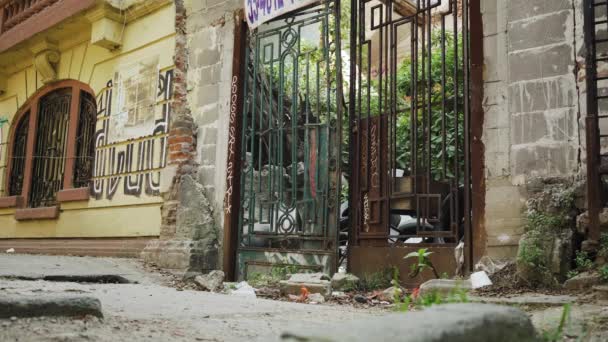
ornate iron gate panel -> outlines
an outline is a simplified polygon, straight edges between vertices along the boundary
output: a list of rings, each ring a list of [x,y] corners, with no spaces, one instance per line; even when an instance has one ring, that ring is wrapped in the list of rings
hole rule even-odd
[[[249,35],[246,51],[246,71],[242,119],[241,186],[237,257],[237,277],[242,279],[257,273],[267,273],[274,267],[290,266],[330,273],[335,272],[336,265],[339,194],[341,114],[344,100],[341,92],[339,27],[337,20],[339,2],[329,1],[297,12],[259,27]]]
[[[38,122],[36,134],[36,145],[34,150],[33,163],[32,186],[29,202],[29,207],[38,207],[51,206],[56,203],[56,194],[63,186],[63,179],[65,168],[65,154],[69,122],[72,88],[65,88],[53,92],[40,99],[39,106]]]
[[[405,269],[402,258],[410,251],[425,247],[435,249],[435,264],[448,273],[455,272],[454,247],[462,239],[470,218],[469,191],[469,149],[467,0],[354,0],[352,10],[354,36],[351,41],[351,63],[355,63],[356,71],[351,73],[351,140],[353,145],[351,190],[353,230],[351,234],[349,268],[356,273],[371,272],[378,264],[399,266]]]
[[[97,110],[95,98],[87,92],[81,91],[80,96],[80,106],[78,124],[78,130],[76,138],[76,160],[73,178],[73,184],[75,188],[88,187],[90,184],[90,180],[92,173],[92,169],[94,157],[94,137],[97,118]]]
[[[21,119],[15,131],[15,136],[13,140],[13,145],[11,157],[12,158],[11,167],[11,177],[9,185],[9,196],[22,196],[26,160],[26,151],[30,118],[30,112],[28,111]]]

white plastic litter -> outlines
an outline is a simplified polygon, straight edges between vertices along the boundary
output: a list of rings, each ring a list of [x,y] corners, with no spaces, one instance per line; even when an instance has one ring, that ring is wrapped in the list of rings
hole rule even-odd
[[[231,292],[232,295],[236,295],[246,297],[257,298],[255,291],[255,290],[256,289],[249,285],[246,281],[242,281],[236,285],[236,289]]]
[[[489,286],[493,284],[489,277],[485,271],[480,271],[478,272],[472,273],[470,278],[473,290],[474,289],[483,288],[481,287]]]
[[[7,249],[6,252],[7,253],[15,253],[15,249],[13,248],[9,248],[11,249]]]

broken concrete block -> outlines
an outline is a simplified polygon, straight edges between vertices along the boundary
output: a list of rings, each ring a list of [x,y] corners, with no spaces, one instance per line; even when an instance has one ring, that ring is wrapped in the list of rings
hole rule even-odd
[[[325,301],[325,300],[324,296],[318,293],[313,293],[308,296],[308,301],[312,303],[324,303]]]
[[[360,281],[359,278],[354,275],[346,273],[335,273],[331,280],[331,285],[333,290],[340,291],[349,291],[357,289]]]
[[[571,290],[582,290],[592,288],[592,287],[601,283],[600,274],[587,272],[583,272],[569,279],[564,283],[564,287]]]
[[[433,293],[438,293],[444,295],[448,295],[457,291],[467,291],[471,290],[472,286],[469,280],[438,279],[437,279],[433,279],[424,283],[420,286],[419,295],[422,296]]]
[[[279,282],[280,290],[282,295],[300,295],[303,287],[307,289],[309,293],[319,293],[325,296],[329,296],[331,293],[331,285],[330,278],[326,275],[322,273],[300,273],[291,275],[290,280],[284,280]]]
[[[207,274],[196,276],[193,281],[198,285],[201,290],[215,292],[220,292],[223,288],[223,283],[225,275],[223,271],[215,270]]]
[[[313,342],[346,341],[354,342],[361,341],[420,341],[429,342],[452,341],[491,341],[495,342],[510,341],[541,341],[537,338],[535,329],[526,313],[513,307],[483,304],[449,304],[436,306],[420,311],[393,314],[341,323],[318,327],[308,327],[297,330],[287,330],[281,336],[281,341],[309,341]]]

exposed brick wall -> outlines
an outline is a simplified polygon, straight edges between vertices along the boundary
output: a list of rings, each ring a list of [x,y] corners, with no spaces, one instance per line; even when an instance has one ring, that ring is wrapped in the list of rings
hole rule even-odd
[[[189,55],[187,43],[186,28],[188,16],[184,4],[184,0],[175,0],[175,6],[176,14],[175,18],[176,38],[174,60],[175,67],[174,72],[174,82],[172,112],[168,141],[168,158],[167,162],[168,168],[175,171],[168,191],[164,193],[164,202],[161,209],[162,213],[161,239],[170,239],[174,237],[176,230],[176,217],[179,205],[178,188],[182,176],[196,174],[196,136],[197,130],[188,103],[187,79],[188,71]]]

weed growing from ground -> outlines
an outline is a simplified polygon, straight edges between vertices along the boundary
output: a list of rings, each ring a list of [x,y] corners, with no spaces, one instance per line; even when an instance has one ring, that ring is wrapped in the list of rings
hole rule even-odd
[[[564,331],[565,327],[570,316],[571,308],[571,304],[565,304],[562,313],[558,327],[554,330],[549,331],[545,331],[541,334],[544,341],[552,342],[556,341],[560,341],[563,339]]]
[[[600,242],[600,246],[598,252],[598,256],[608,259],[608,233],[604,233],[601,235]]]
[[[603,282],[608,282],[608,264],[606,265],[604,265],[598,269],[600,277]]]
[[[363,291],[368,291],[380,289],[385,289],[391,286],[394,274],[399,270],[395,267],[390,267],[380,271],[363,275],[360,280],[359,289]]]

